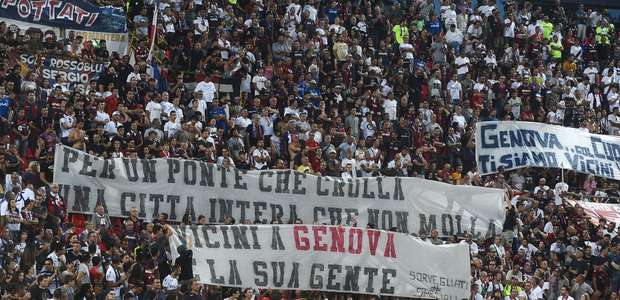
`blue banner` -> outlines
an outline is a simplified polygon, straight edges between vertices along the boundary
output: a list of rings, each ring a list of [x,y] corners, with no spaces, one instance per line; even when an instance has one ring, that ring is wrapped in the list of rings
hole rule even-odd
[[[60,0],[0,0],[0,19],[4,18],[22,22],[33,23],[42,26],[56,27],[64,29],[113,33],[127,33],[126,18],[123,9],[111,7],[99,7],[83,0],[62,1]]]

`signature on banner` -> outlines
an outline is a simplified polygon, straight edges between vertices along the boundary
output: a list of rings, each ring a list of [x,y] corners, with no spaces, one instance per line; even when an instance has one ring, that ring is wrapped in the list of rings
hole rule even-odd
[[[429,289],[427,288],[417,288],[416,292],[419,296],[420,297],[438,297],[438,296],[441,291],[441,290],[438,286],[434,286]]]

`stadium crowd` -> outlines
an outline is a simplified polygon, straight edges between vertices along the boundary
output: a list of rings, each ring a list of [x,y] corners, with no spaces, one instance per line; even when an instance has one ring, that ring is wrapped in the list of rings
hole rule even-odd
[[[588,8],[567,9],[560,3],[544,10],[530,2],[505,1],[502,11],[494,3],[444,0],[438,8],[432,0],[377,1],[265,0],[149,0],[143,1],[100,1],[125,7],[132,40],[131,55],[110,52],[103,41],[83,41],[80,35],[61,40],[54,35],[0,23],[0,174],[3,197],[0,203],[0,298],[12,299],[378,299],[370,296],[270,290],[242,290],[203,285],[192,280],[191,251],[171,262],[166,249],[167,215],[147,223],[135,214],[123,221],[105,215],[101,205],[91,217],[67,214],[67,204],[52,181],[53,151],[57,142],[103,157],[163,158],[174,157],[200,160],[242,169],[293,169],[319,175],[345,177],[386,176],[414,176],[455,184],[504,188],[509,200],[502,235],[486,240],[472,240],[472,236],[439,238],[437,231],[418,233],[418,237],[434,244],[465,243],[470,245],[472,274],[471,299],[620,299],[620,243],[616,224],[608,220],[591,220],[582,209],[566,203],[571,199],[617,203],[618,182],[561,170],[522,169],[481,177],[475,165],[474,123],[487,120],[520,120],[563,125],[594,133],[620,135],[620,46],[614,23],[605,10]],[[14,63],[14,51],[111,62],[103,72],[87,83],[70,82],[61,75],[44,79],[40,69]],[[149,29],[157,3],[160,9],[156,30]],[[156,42],[153,58],[148,61],[152,36]]]

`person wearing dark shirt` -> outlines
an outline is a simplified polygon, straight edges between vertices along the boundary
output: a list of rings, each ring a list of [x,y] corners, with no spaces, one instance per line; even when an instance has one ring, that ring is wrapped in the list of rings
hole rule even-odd
[[[30,289],[31,299],[38,300],[42,300],[52,298],[52,294],[48,288],[49,284],[49,276],[45,275],[39,275],[37,278],[37,285],[36,285]]]
[[[178,255],[180,256],[176,258],[174,266],[178,265],[181,266],[181,273],[179,276],[179,281],[182,285],[186,285],[189,281],[193,279],[194,275],[193,274],[193,269],[192,262],[193,252],[186,247],[182,245],[177,248]]]
[[[191,285],[191,291],[187,294],[185,295],[184,300],[201,300],[205,298],[202,294],[202,285],[198,281],[194,280]]]
[[[590,267],[589,262],[584,259],[584,255],[582,250],[578,250],[575,255],[575,260],[572,261],[569,266],[570,268],[570,272],[575,275],[581,274],[586,275]]]

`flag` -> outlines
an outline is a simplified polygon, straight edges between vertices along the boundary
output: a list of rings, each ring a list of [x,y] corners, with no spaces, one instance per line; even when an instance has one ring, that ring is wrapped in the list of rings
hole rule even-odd
[[[155,59],[151,60],[151,66],[153,74],[152,76],[156,81],[157,85],[156,85],[158,90],[161,91],[161,75],[160,71],[158,67]]]
[[[149,41],[150,45],[148,54],[147,58],[147,62],[150,62],[152,59],[155,42],[157,35],[157,26],[159,10],[160,2],[161,1],[157,0],[154,6],[153,17],[151,24],[149,27]]]

